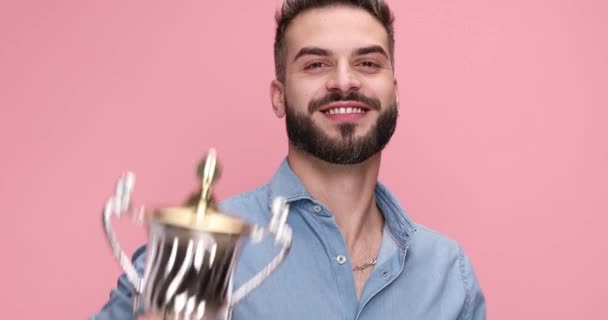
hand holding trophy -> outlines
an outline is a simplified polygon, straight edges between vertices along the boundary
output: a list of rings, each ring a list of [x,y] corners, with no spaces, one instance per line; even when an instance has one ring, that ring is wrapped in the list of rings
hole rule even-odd
[[[221,320],[229,319],[231,308],[262,283],[284,260],[291,246],[292,232],[286,221],[289,208],[284,198],[274,199],[271,210],[272,216],[268,226],[264,227],[250,225],[235,217],[219,212],[212,196],[212,186],[219,176],[215,149],[211,149],[198,171],[201,182],[200,192],[191,197],[183,207],[174,207],[150,209],[137,209],[130,203],[135,179],[133,173],[126,173],[118,179],[114,196],[107,201],[103,211],[103,224],[106,236],[117,259],[134,291],[134,312],[146,319]],[[249,237],[254,244],[268,236],[273,236],[275,243],[282,248],[268,265],[232,293],[232,280],[241,243],[244,237]],[[148,228],[148,241],[143,279],[120,246],[111,224],[113,215],[119,218],[125,213],[133,216],[137,222],[145,222]]]

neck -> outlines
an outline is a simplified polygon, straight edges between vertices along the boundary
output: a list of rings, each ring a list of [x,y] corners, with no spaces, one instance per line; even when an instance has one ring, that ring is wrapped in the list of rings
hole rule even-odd
[[[317,200],[324,204],[331,212],[345,239],[347,246],[351,249],[356,248],[381,233],[384,219],[376,204],[375,191],[379,170],[381,157],[380,152],[361,163],[350,165],[340,165],[326,162],[310,155],[289,144],[288,160],[291,168],[301,181],[309,193]]]

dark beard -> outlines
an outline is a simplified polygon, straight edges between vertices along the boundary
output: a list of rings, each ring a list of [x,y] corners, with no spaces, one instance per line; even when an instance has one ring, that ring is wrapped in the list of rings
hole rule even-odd
[[[377,121],[365,136],[355,138],[354,133],[357,125],[353,123],[345,123],[338,126],[342,139],[334,139],[323,132],[314,122],[309,115],[294,111],[285,100],[287,133],[290,141],[293,145],[315,157],[330,163],[345,165],[361,163],[384,149],[395,131],[398,112],[396,104],[389,105],[380,115]],[[308,108],[310,115],[323,105],[334,101],[347,100],[364,102],[373,109],[381,110],[379,101],[365,97],[356,93],[343,97],[333,94],[316,101],[311,101]]]

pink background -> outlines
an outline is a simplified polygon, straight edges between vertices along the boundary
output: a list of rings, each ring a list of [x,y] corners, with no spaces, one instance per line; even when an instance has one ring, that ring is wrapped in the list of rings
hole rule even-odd
[[[102,234],[100,212],[103,202],[112,193],[117,175],[127,169],[137,173],[136,202],[151,205],[174,204],[195,186],[193,167],[210,146],[217,146],[225,172],[218,188],[220,199],[267,182],[286,152],[286,139],[282,122],[271,113],[268,85],[273,76],[272,48],[274,11],[280,1],[19,1],[0,2],[0,209],[2,214],[0,280],[0,319],[83,319],[102,307],[120,271]],[[608,6],[604,0],[402,1],[391,1],[396,15],[397,75],[400,86],[402,114],[397,131],[384,156],[381,179],[393,189],[415,220],[457,239],[471,257],[487,297],[490,319],[605,319],[607,278],[608,168]],[[122,238],[131,251],[145,239],[144,231],[121,222]]]

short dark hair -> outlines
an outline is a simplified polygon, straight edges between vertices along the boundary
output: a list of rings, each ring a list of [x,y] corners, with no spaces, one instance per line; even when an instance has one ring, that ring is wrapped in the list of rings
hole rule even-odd
[[[363,9],[369,13],[381,23],[388,35],[388,41],[391,63],[394,67],[394,36],[393,25],[394,17],[388,5],[382,0],[285,0],[280,10],[276,12],[275,18],[276,22],[276,29],[274,47],[275,75],[279,81],[284,81],[285,73],[285,57],[286,53],[285,46],[285,33],[288,27],[295,17],[304,11],[312,9],[338,5],[350,6]]]

